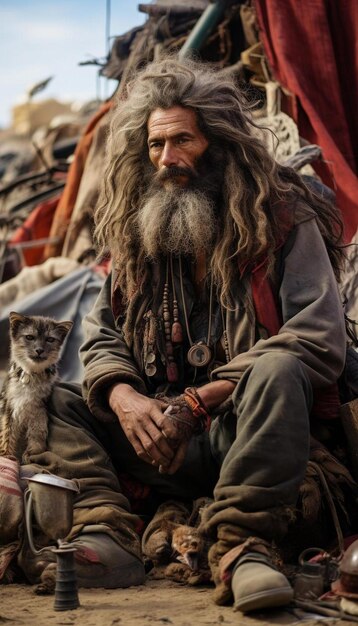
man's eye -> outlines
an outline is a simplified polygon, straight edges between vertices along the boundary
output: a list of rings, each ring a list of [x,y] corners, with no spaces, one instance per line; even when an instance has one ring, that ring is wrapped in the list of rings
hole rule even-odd
[[[34,340],[34,336],[30,334],[26,335],[25,336],[26,340],[30,341]]]
[[[162,147],[160,146],[162,145],[158,142],[155,142],[151,143],[149,147],[151,148],[149,149],[154,149]]]
[[[56,338],[50,336],[46,337],[46,341],[50,343],[52,343],[56,340],[54,339]]]

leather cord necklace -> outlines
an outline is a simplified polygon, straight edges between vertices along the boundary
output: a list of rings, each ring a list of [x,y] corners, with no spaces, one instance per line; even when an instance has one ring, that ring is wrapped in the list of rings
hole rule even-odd
[[[187,353],[187,359],[190,365],[196,368],[207,367],[213,358],[212,350],[210,346],[211,335],[213,292],[213,281],[211,276],[210,286],[209,305],[208,328],[207,337],[206,341],[194,342],[192,339],[190,331],[186,306],[184,290],[181,257],[179,257],[179,272],[181,296],[187,336],[189,341],[190,347]]]
[[[228,335],[226,326],[224,313],[222,305],[220,305],[221,311],[222,322],[223,332],[223,336],[224,350],[226,362],[228,364],[231,359],[229,345],[228,339]]]

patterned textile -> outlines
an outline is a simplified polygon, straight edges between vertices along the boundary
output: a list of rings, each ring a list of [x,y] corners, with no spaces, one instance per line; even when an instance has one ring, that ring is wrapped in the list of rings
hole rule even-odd
[[[0,534],[1,538],[0,549],[0,581],[2,580],[9,565],[12,559],[17,552],[19,546],[18,533],[19,525],[22,519],[23,513],[23,500],[22,493],[19,481],[19,462],[13,457],[0,457]],[[6,510],[6,515],[3,514]]]

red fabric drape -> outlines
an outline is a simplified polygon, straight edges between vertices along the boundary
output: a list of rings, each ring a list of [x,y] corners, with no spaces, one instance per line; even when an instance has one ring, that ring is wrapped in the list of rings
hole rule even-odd
[[[22,225],[16,230],[11,238],[9,243],[20,243],[28,241],[36,241],[37,239],[48,238],[54,215],[61,196],[57,196],[39,204],[31,213]],[[43,262],[43,257],[45,245],[33,247],[22,251],[27,266],[37,265]]]
[[[324,182],[336,190],[338,204],[342,212],[345,225],[345,237],[348,242],[356,232],[358,224],[358,78],[358,0],[284,0],[254,0],[262,39],[266,54],[276,79],[296,97],[295,116],[300,135],[312,143],[317,143],[322,149],[324,161],[317,169]]]

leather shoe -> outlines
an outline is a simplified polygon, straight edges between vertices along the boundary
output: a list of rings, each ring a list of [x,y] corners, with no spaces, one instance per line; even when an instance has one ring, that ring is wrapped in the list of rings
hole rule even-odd
[[[239,559],[234,569],[231,583],[234,600],[234,608],[245,613],[255,610],[287,605],[293,598],[293,590],[284,574],[278,571],[267,557],[258,553],[247,553]]]
[[[78,586],[86,588],[96,588],[100,587],[109,588],[124,588],[143,584],[145,580],[145,572],[143,563],[133,555],[127,552],[108,535],[104,533],[92,532],[94,533],[84,532],[76,539],[71,544],[78,549],[75,558]]]

